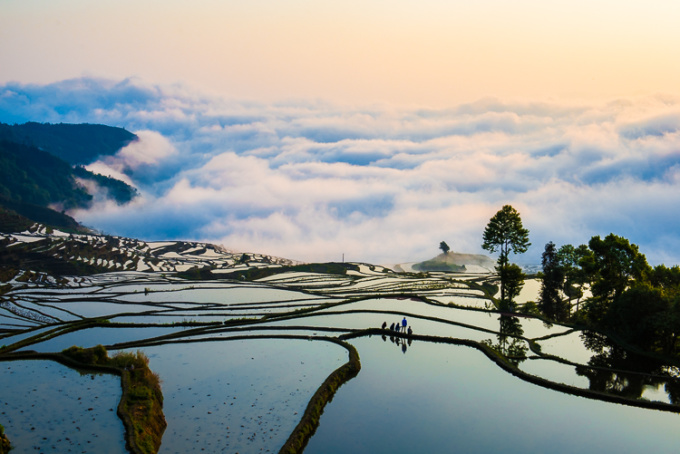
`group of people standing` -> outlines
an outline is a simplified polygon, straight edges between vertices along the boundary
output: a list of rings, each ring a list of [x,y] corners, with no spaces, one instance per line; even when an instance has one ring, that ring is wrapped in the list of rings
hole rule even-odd
[[[407,334],[410,336],[413,332],[411,328],[408,324],[406,318],[404,317],[401,322],[393,323],[389,326],[390,331],[402,332]],[[382,329],[387,329],[387,324],[385,320],[382,325]]]

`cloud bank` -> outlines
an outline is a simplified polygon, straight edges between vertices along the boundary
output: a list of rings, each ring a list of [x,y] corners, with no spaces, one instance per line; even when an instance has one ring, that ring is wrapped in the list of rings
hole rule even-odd
[[[108,233],[150,239],[189,239],[216,242],[237,250],[259,252],[310,261],[351,260],[388,264],[426,259],[437,254],[439,242],[444,240],[456,251],[481,253],[482,232],[490,217],[504,204],[512,204],[521,214],[533,245],[525,255],[514,258],[520,263],[538,263],[545,242],[582,244],[594,235],[621,234],[640,246],[652,263],[680,264],[680,99],[659,96],[594,104],[511,102],[488,99],[443,110],[344,106],[315,101],[262,104],[208,97],[182,86],[158,87],[132,79],[118,81],[84,78],[43,85],[7,84],[0,86],[0,122],[87,122],[120,126],[139,134],[142,140],[89,167],[101,173],[120,176],[139,188],[143,196],[124,208],[102,204],[74,214],[81,222]]]

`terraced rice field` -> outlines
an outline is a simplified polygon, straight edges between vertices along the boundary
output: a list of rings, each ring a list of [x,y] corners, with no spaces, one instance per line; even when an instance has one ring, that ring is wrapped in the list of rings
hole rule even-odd
[[[396,273],[384,268],[359,265],[342,274],[284,271],[254,280],[186,280],[159,272],[125,271],[68,279],[59,286],[36,283],[12,290],[1,297],[0,322],[3,387],[0,420],[19,453],[33,449],[87,452],[124,452],[122,427],[108,411],[121,394],[113,377],[86,373],[83,384],[78,372],[44,361],[11,361],[15,352],[58,352],[73,345],[88,347],[103,344],[109,351],[142,350],[163,382],[167,426],[160,452],[278,452],[300,421],[310,399],[326,377],[348,361],[348,351],[332,341],[341,339],[355,346],[363,364],[358,376],[340,388],[322,416],[317,434],[310,439],[307,452],[391,452],[388,442],[382,451],[380,437],[392,425],[400,428],[395,437],[411,448],[427,447],[423,453],[448,445],[454,432],[463,446],[474,447],[461,430],[442,427],[440,418],[452,418],[464,427],[462,416],[452,414],[451,406],[471,404],[459,393],[477,380],[478,408],[469,406],[467,416],[475,422],[494,412],[512,419],[513,404],[488,401],[488,396],[518,389],[529,407],[556,419],[560,411],[582,412],[595,410],[609,415],[626,414],[650,430],[643,438],[661,450],[678,440],[673,429],[663,436],[660,429],[673,426],[680,411],[678,369],[670,365],[642,371],[611,360],[612,349],[603,343],[600,350],[586,348],[597,335],[566,326],[548,325],[536,318],[499,313],[482,285],[491,276],[443,274],[421,275]],[[427,405],[407,400],[400,416],[380,419],[378,411],[389,411],[389,397],[415,394]],[[605,450],[620,445],[614,431],[596,423]],[[495,428],[477,426],[470,436],[484,438],[486,452],[502,446],[488,441]],[[405,318],[413,334],[389,330]],[[521,436],[516,445],[532,453],[531,443]],[[429,422],[435,433],[418,423],[407,424],[399,418]],[[568,448],[588,452],[587,443],[572,442]],[[21,378],[44,377],[33,385]],[[550,410],[539,405],[543,398],[551,401]],[[8,399],[29,392],[31,398]],[[71,436],[76,425],[78,437]]]

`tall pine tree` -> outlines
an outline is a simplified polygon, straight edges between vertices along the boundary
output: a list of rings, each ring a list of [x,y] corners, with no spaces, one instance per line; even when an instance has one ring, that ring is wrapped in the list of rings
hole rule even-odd
[[[545,249],[542,255],[543,280],[542,281],[539,302],[539,307],[544,314],[549,318],[559,321],[563,321],[567,319],[569,315],[569,307],[568,303],[563,301],[560,294],[560,290],[563,286],[564,280],[564,273],[563,269],[560,265],[560,261],[555,244],[551,241],[545,245]]]

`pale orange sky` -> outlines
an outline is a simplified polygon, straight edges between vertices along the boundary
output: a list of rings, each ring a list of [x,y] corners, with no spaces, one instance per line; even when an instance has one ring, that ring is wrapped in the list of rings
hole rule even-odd
[[[182,83],[201,90],[236,98],[268,101],[311,98],[362,104],[377,102],[444,107],[487,97],[510,99],[589,99],[661,94],[680,95],[680,2],[673,0],[620,1],[604,0],[541,1],[537,0],[482,0],[475,2],[428,0],[365,0],[325,1],[321,0],[177,1],[0,0],[0,82],[44,83],[86,75],[109,78],[139,77],[150,83]]]

